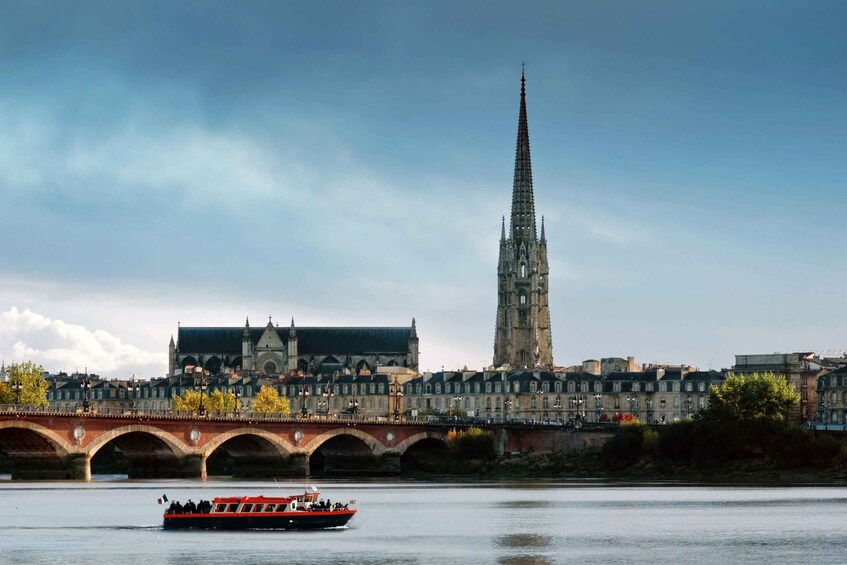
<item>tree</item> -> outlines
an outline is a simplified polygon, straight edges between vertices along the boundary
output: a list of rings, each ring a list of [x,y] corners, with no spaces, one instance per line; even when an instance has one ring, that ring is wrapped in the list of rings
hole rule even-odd
[[[226,394],[219,390],[216,390],[211,393],[208,396],[204,401],[205,409],[215,412],[228,412],[235,411],[236,407],[236,401],[234,396],[231,392]]]
[[[46,396],[48,387],[49,386],[43,375],[44,371],[43,367],[35,364],[30,361],[10,365],[7,369],[8,382],[0,383],[0,404],[15,404],[16,396],[14,384],[20,384],[20,390],[18,404],[23,405],[46,407],[48,404]]]
[[[290,408],[288,399],[279,397],[277,390],[274,387],[262,386],[253,401],[252,406],[252,411],[262,413],[270,413],[286,415],[290,414]]]
[[[199,409],[200,395],[199,391],[189,390],[185,390],[181,395],[173,398],[172,404],[174,410],[181,411],[195,411]]]
[[[800,396],[786,379],[768,372],[742,375],[732,373],[728,375],[720,387],[712,386],[709,393],[709,407],[703,414],[703,419],[742,422],[748,422],[759,420],[784,421],[792,410],[799,402]]]

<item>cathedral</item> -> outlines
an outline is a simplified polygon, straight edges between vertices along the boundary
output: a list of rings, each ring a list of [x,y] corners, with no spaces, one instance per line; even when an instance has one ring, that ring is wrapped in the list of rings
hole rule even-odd
[[[185,373],[187,367],[201,367],[213,375],[223,372],[244,372],[275,376],[296,373],[311,375],[358,374],[375,372],[378,366],[400,366],[417,370],[419,342],[414,318],[410,327],[296,327],[293,318],[289,327],[281,328],[274,325],[269,317],[267,326],[255,328],[251,327],[248,319],[243,327],[179,327],[176,341],[171,337],[169,348],[169,376]]]
[[[502,220],[497,276],[498,280],[498,299],[493,363],[495,367],[549,367],[553,365],[548,290],[549,269],[543,216],[539,236],[537,232],[526,105],[525,77],[522,72],[518,127],[510,221],[507,232],[504,216]]]

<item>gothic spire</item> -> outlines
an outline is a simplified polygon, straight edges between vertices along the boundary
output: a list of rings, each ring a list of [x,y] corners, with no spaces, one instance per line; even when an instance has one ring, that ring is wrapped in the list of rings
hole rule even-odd
[[[501,244],[506,242],[506,238],[505,225],[505,216],[502,216],[501,221],[501,239],[500,237]]]
[[[415,339],[417,338],[416,325],[416,321],[414,317],[413,316],[412,320],[410,337],[411,339]]]
[[[541,243],[546,245],[545,227],[544,220],[544,216],[542,216],[541,226],[540,239]]]
[[[511,239],[517,244],[518,240],[536,242],[536,228],[529,139],[525,92],[525,76],[522,70],[520,104],[513,186],[513,192],[511,214]]]

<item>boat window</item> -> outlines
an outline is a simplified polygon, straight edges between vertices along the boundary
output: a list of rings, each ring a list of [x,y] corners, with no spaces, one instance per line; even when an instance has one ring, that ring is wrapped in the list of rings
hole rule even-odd
[[[228,512],[236,512],[238,507],[238,503],[234,503],[229,505]]]
[[[264,505],[260,504],[257,504],[254,509],[253,511],[256,512],[262,512]]]
[[[268,506],[267,504],[266,511],[269,512],[274,512],[275,510],[275,505],[273,504],[269,504]]]
[[[242,509],[242,512],[251,512],[253,505],[251,504],[245,504]]]
[[[226,504],[218,504],[216,510],[216,512],[224,512],[226,508]]]

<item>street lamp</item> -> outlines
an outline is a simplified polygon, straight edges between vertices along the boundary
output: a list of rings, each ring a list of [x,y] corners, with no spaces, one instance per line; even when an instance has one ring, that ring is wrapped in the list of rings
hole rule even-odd
[[[509,413],[511,409],[512,403],[512,399],[508,396],[506,396],[504,400],[504,421],[508,421],[509,419]]]
[[[90,410],[89,394],[90,392],[90,381],[87,375],[86,375],[82,383],[83,393],[83,412],[87,414]]]
[[[560,413],[562,406],[562,404],[561,399],[559,395],[557,395],[554,402],[553,408],[555,409],[556,413],[556,418],[557,420],[561,420]]]
[[[690,396],[687,398],[685,402],[687,411],[687,418],[690,418],[691,414],[691,410],[692,400]]]
[[[328,418],[329,410],[329,398],[334,397],[335,393],[334,392],[329,385],[325,385],[322,390],[321,395],[323,399],[322,403],[324,407],[324,413]]]
[[[601,393],[597,393],[594,395],[596,411],[597,415],[596,420],[598,423],[601,421],[602,411],[602,399],[603,395]]]
[[[241,392],[240,387],[233,387],[232,392],[235,401],[234,404],[234,412],[236,416],[240,416],[240,408],[239,404],[241,397]]]
[[[20,401],[20,396],[23,386],[19,378],[17,378],[11,385],[13,390],[15,394],[15,402],[16,408]]]
[[[134,374],[132,378],[128,384],[128,388],[130,393],[131,403],[131,411],[133,415],[136,415],[138,412],[136,400],[137,394],[139,391],[139,386],[136,378]]]
[[[829,412],[830,402],[825,400],[822,404],[823,409],[823,413],[825,428],[828,432]]]
[[[205,416],[205,409],[204,398],[207,385],[204,370],[198,367],[195,371],[195,384],[199,380],[200,399],[198,407],[198,415],[202,417]]]
[[[459,405],[461,402],[463,398],[463,396],[459,395],[452,397],[452,400],[454,404],[453,413],[454,417],[457,417],[459,412]]]
[[[652,399],[648,399],[646,400],[647,410],[647,414],[648,424],[652,423],[653,421],[653,413],[654,415],[653,406],[653,401]]]
[[[301,414],[304,419],[308,416],[308,410],[306,405],[306,401],[310,394],[307,386],[300,386],[298,392],[299,397],[300,395],[301,401]]]
[[[348,409],[351,414],[357,414],[358,410],[359,403],[358,399],[351,399],[348,403]]]
[[[401,399],[403,395],[402,387],[397,381],[395,376],[394,387],[394,420],[399,422],[400,418],[400,405]]]
[[[626,399],[629,403],[629,412],[631,416],[634,416],[634,408],[635,404],[637,401],[637,396],[635,395],[627,395]]]
[[[577,396],[570,397],[571,409],[575,409],[577,419],[584,418],[584,412],[585,396]]]

